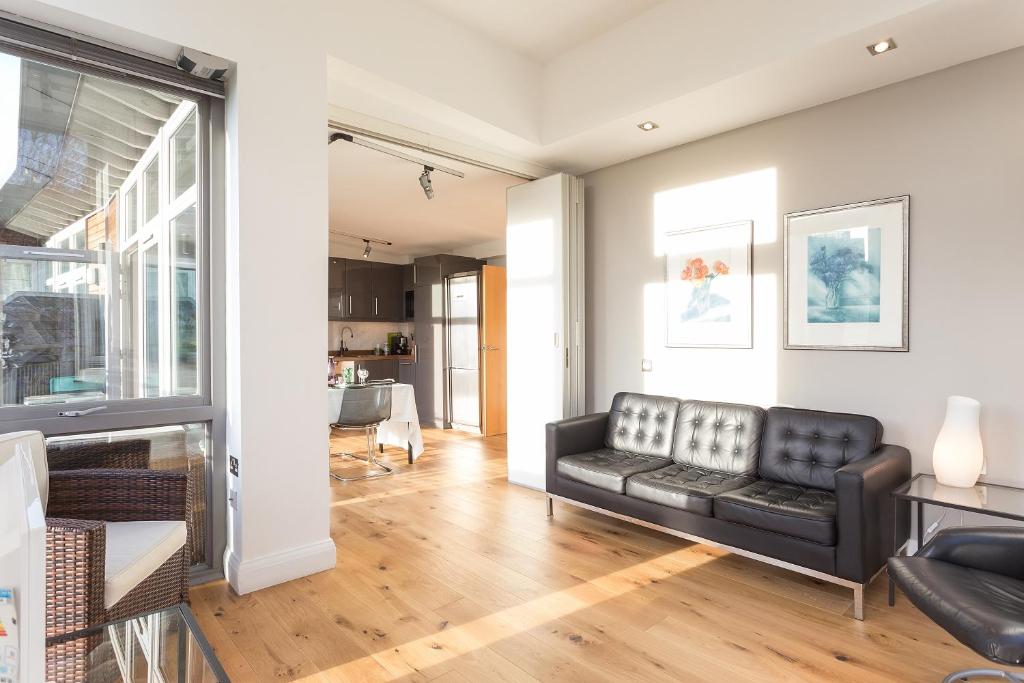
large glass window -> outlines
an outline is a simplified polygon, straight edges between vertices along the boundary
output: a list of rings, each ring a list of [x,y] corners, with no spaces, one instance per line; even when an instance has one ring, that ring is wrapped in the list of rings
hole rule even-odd
[[[190,206],[179,214],[172,222],[173,281],[171,290],[173,315],[172,328],[174,393],[181,395],[195,394],[198,390],[197,321],[198,301],[196,263],[196,219],[194,206]]]
[[[144,201],[144,221],[147,223],[155,218],[159,212],[160,208],[159,193],[159,159],[155,158],[147,165],[144,175],[145,203]]]
[[[189,539],[193,560],[217,570],[223,546],[224,475],[223,406],[218,404],[223,378],[211,378],[211,344],[222,337],[210,329],[211,291],[209,253],[213,251],[210,208],[204,203],[212,189],[210,150],[221,131],[212,128],[222,108],[213,95],[174,86],[176,72],[158,82],[128,73],[111,80],[102,68],[76,61],[56,48],[48,32],[37,39],[49,48],[44,58],[23,40],[30,27],[21,27],[18,47],[0,47],[0,431],[40,429],[53,449],[70,441],[86,441],[117,449],[126,442],[143,442],[147,460],[117,466],[187,471],[193,500]],[[110,58],[120,66],[139,58],[120,54]],[[139,64],[139,75],[164,68],[157,64]]]
[[[171,141],[171,156],[173,165],[171,175],[171,196],[175,199],[195,184],[196,174],[196,154],[197,118],[193,111],[174,134]]]
[[[0,407],[101,400],[201,396],[208,386],[201,339],[204,329],[206,272],[203,225],[198,210],[200,106],[188,97],[131,85],[0,52],[0,245]]]

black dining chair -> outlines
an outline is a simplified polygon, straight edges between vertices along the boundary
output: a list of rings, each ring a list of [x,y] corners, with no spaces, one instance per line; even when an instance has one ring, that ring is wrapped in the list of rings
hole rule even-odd
[[[345,452],[331,453],[332,457],[351,457],[363,461],[376,470],[359,476],[343,477],[332,472],[329,476],[338,481],[352,481],[389,475],[393,473],[393,467],[377,459],[375,446],[377,430],[380,424],[391,417],[392,403],[392,388],[390,384],[360,384],[346,385],[342,397],[340,413],[336,421],[330,425],[332,436],[335,430],[347,430],[360,429],[365,430],[366,435],[367,453],[365,457],[354,453]]]
[[[990,660],[1004,666],[1024,666],[1024,528],[1004,527],[962,527],[942,530],[912,557],[893,557],[888,560],[888,573],[916,607],[963,644]],[[949,674],[943,683],[980,678],[999,678],[1017,683],[1024,683],[1023,674],[990,668],[972,668]]]

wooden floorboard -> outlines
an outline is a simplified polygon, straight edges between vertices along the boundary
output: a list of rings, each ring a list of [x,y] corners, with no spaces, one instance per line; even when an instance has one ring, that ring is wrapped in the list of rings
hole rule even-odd
[[[986,663],[921,615],[902,597],[889,609],[884,578],[877,579],[867,592],[865,622],[851,619],[851,593],[847,589],[556,502],[554,519],[545,518],[543,494],[506,483],[505,437],[484,438],[433,429],[425,430],[426,452],[410,467],[399,449],[386,450],[397,474],[383,479],[332,484],[331,529],[339,554],[335,570],[239,597],[222,580],[193,589],[193,610],[226,670],[234,681],[435,681],[441,683],[563,681],[937,681],[950,671]],[[356,473],[364,465],[332,458],[332,470]],[[358,449],[359,436],[333,441],[332,450]]]

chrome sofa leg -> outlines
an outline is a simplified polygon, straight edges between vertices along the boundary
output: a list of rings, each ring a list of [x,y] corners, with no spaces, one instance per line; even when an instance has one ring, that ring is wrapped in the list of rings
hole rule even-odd
[[[952,673],[944,678],[943,683],[955,683],[958,681],[966,681],[972,678],[983,678],[990,679],[994,678],[1006,680],[1015,683],[1022,683],[1024,677],[1017,674],[1002,670],[994,669],[974,668],[976,669],[968,669]]]
[[[546,499],[546,516],[549,518],[553,517],[553,500],[549,495]]]
[[[864,621],[864,591],[865,585],[861,584],[853,588],[854,594],[854,618],[861,621]]]

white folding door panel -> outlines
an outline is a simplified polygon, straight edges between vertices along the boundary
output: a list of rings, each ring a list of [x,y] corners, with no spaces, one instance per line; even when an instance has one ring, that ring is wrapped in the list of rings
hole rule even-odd
[[[507,295],[508,479],[513,483],[537,489],[545,488],[545,424],[575,414],[582,401],[582,373],[578,372],[581,355],[582,307],[575,304],[582,295],[582,180],[563,174],[559,174],[510,188],[507,197]]]

